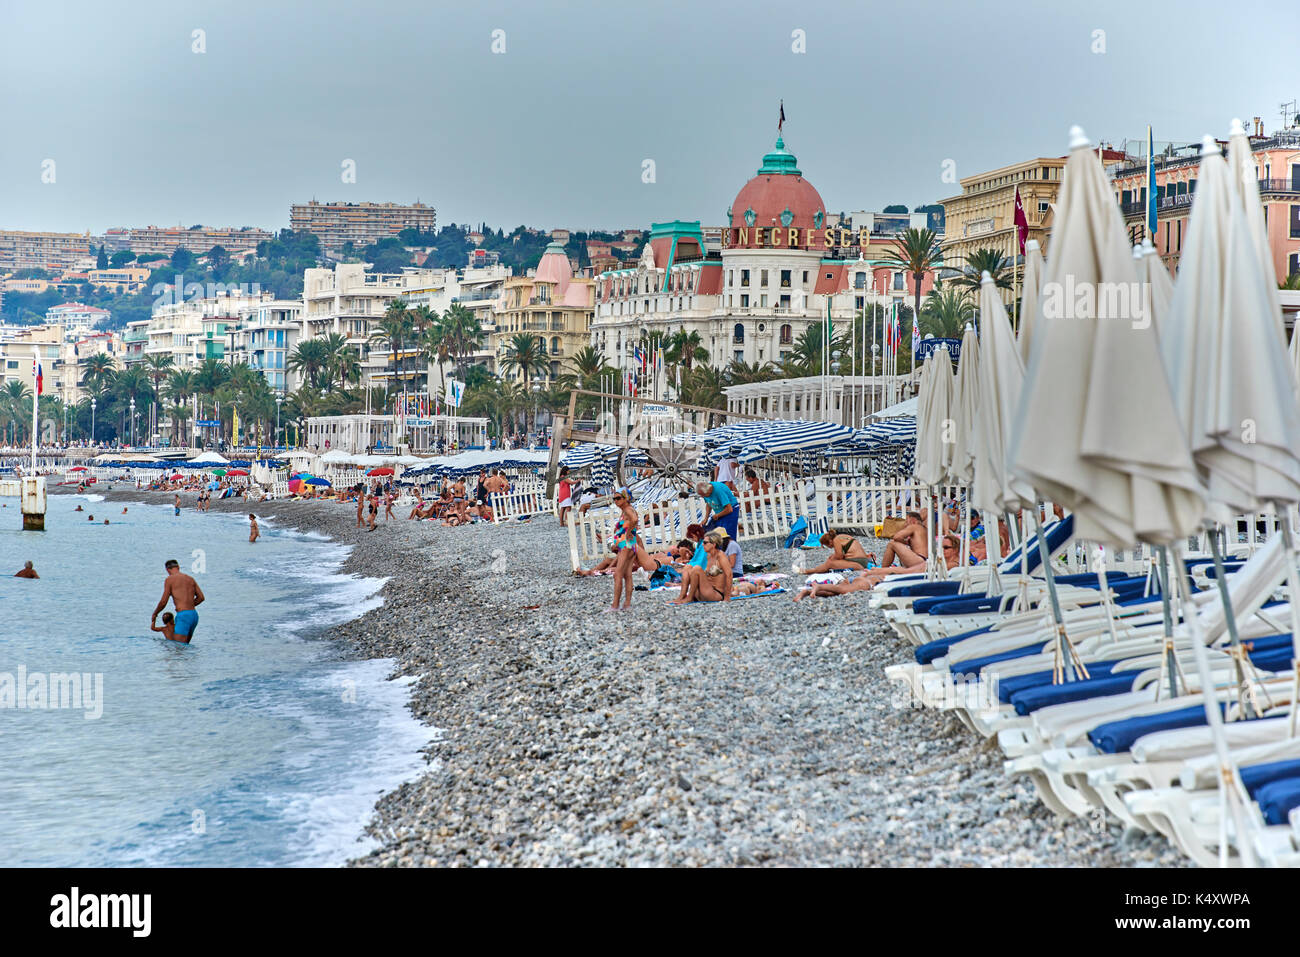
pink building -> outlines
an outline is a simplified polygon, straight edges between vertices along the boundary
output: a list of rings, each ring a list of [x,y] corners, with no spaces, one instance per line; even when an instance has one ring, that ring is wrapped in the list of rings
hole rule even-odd
[[[1250,137],[1258,175],[1259,185],[1275,272],[1279,280],[1300,271],[1300,129],[1286,129],[1266,137],[1257,123],[1257,134]],[[1201,146],[1197,143],[1171,149],[1154,164],[1158,203],[1157,228],[1154,245],[1171,271],[1176,270],[1187,235],[1187,222],[1196,188]],[[1133,242],[1144,239],[1147,191],[1145,158],[1139,158],[1115,168],[1114,186]],[[1220,146],[1226,154],[1227,142],[1221,142]]]

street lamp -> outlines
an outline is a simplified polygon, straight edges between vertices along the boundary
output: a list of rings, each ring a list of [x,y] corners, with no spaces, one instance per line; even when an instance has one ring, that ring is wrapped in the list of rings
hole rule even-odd
[[[134,396],[132,396],[129,403],[130,407],[131,425],[130,429],[131,433],[131,444],[134,448],[135,442],[135,406],[136,404]]]
[[[92,397],[91,405],[92,409],[92,418],[91,441],[92,445],[95,443],[95,413],[97,404],[97,400]]]
[[[535,435],[539,432],[538,417],[538,405],[542,388],[541,380],[535,380],[532,384],[532,390],[534,397],[534,412],[533,431]]]
[[[276,397],[277,418],[276,419],[276,439],[273,445],[278,448],[278,437],[280,429],[280,419],[281,405],[283,401],[283,395],[278,393]]]

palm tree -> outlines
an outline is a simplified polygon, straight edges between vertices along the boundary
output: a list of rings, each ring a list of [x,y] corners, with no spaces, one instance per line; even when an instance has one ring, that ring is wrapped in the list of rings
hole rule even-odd
[[[443,313],[442,322],[451,343],[451,352],[459,369],[483,344],[485,337],[477,315],[467,307],[459,303],[454,303]]]
[[[196,392],[195,373],[190,370],[175,370],[170,375],[167,385],[167,393],[173,404],[172,410],[168,413],[173,420],[178,419],[174,411],[179,407],[185,407],[185,414],[179,417],[183,420],[188,420],[191,416],[191,411],[188,407],[188,398]]]
[[[930,272],[942,265],[943,258],[935,231],[927,228],[909,228],[899,237],[894,240],[894,248],[888,250],[884,264],[901,268],[912,276],[915,285],[914,292],[914,313],[919,315],[921,304],[921,286],[926,272]]]
[[[132,407],[139,407],[143,405],[142,399],[150,395],[149,375],[141,365],[132,365],[122,370],[115,375],[112,386],[112,390],[116,398],[116,408],[123,417],[124,426],[121,431],[125,434],[133,436],[132,423],[125,421]],[[206,362],[216,362],[219,360],[211,359]]]
[[[667,337],[665,358],[669,363],[682,365],[685,373],[690,374],[695,362],[707,362],[709,357],[708,351],[703,345],[701,335],[696,331],[687,332],[683,328]]]
[[[826,345],[827,329],[826,320],[819,320],[808,325],[794,341],[789,358],[803,370],[802,375],[821,375],[823,351]],[[830,344],[830,351],[842,350],[844,345],[844,331],[835,333]]]
[[[173,356],[169,353],[147,354],[143,360],[142,365],[153,386],[154,401],[152,410],[153,422],[151,431],[157,431],[160,425],[157,414],[159,393],[162,381],[170,376],[174,366]]]
[[[82,384],[86,390],[96,395],[102,392],[111,378],[115,368],[113,358],[105,353],[96,353],[87,357],[82,365],[84,369]]]
[[[330,358],[328,345],[325,339],[313,338],[298,342],[287,363],[287,369],[300,375],[304,384],[319,389],[323,387],[322,378]]]
[[[729,385],[733,385],[769,381],[777,377],[779,372],[772,362],[746,364],[739,360],[733,360],[726,369],[726,380]]]
[[[425,327],[418,340],[421,354],[427,363],[438,365],[440,381],[439,394],[445,394],[446,388],[445,364],[451,359],[454,348],[454,341],[450,330],[443,317],[436,317]]]
[[[1300,289],[1300,270],[1289,274],[1285,279],[1279,282],[1279,289],[1286,290],[1295,290]]]
[[[6,434],[11,424],[13,428],[12,437],[9,441],[11,445],[17,445],[19,440],[19,431],[25,424],[30,422],[30,409],[31,389],[18,380],[8,380],[0,394],[0,420],[4,421]]]
[[[1009,274],[1013,263],[998,250],[987,248],[978,248],[964,258],[965,267],[960,275],[950,280],[953,285],[977,294],[981,284],[983,272],[988,271],[997,288],[1007,289],[1012,288],[1012,280]]]
[[[726,399],[722,390],[727,383],[724,372],[707,364],[703,364],[693,368],[688,376],[683,377],[684,403],[704,408],[726,409]]]
[[[950,288],[941,283],[936,283],[927,297],[920,318],[920,329],[922,333],[943,338],[961,338],[967,321],[972,321],[975,313],[975,308],[964,289]]]
[[[388,307],[383,317],[377,321],[375,330],[369,336],[370,344],[388,347],[391,355],[390,362],[393,374],[391,384],[396,384],[401,381],[401,391],[405,392],[405,383],[404,368],[405,364],[404,345],[413,338],[413,326],[411,317],[404,300],[396,299]]]
[[[517,333],[511,337],[501,361],[501,369],[506,372],[517,372],[522,376],[526,390],[533,375],[548,368],[546,357],[541,351],[539,337],[528,333]]]

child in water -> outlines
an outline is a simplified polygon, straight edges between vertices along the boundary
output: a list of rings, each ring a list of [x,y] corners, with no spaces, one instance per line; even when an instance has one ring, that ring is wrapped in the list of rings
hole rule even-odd
[[[174,616],[172,612],[165,612],[162,616],[162,626],[151,625],[151,631],[156,632],[161,632],[166,640],[176,640],[174,629]]]

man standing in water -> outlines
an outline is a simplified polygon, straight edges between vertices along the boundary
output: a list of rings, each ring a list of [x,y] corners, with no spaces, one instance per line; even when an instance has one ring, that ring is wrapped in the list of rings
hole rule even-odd
[[[175,631],[175,640],[187,643],[191,640],[198,621],[196,606],[205,600],[204,594],[192,577],[180,571],[178,561],[170,558],[165,564],[167,575],[162,596],[153,612],[151,619],[151,629],[156,623],[157,617],[165,608],[169,599],[174,603],[175,613],[174,627]]]

